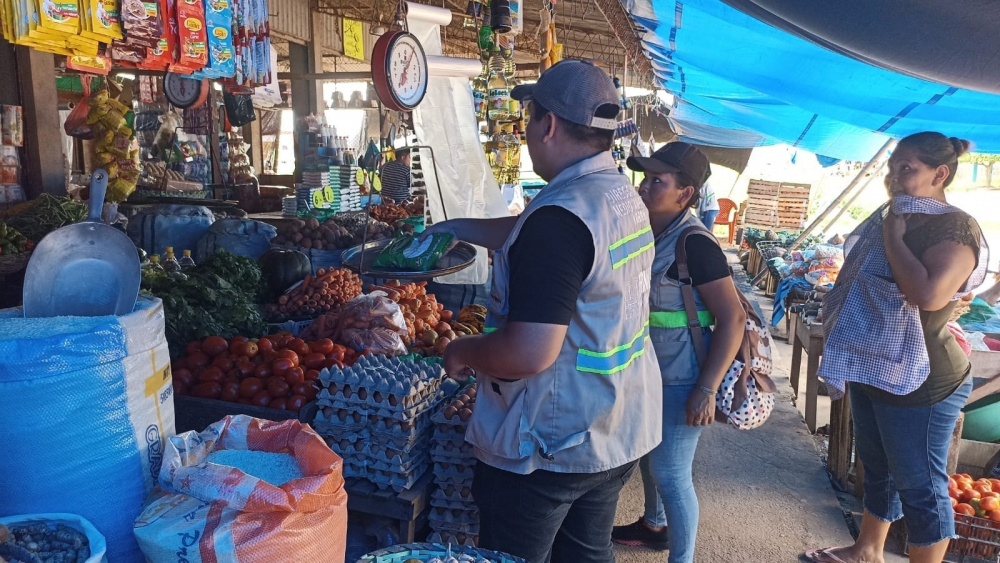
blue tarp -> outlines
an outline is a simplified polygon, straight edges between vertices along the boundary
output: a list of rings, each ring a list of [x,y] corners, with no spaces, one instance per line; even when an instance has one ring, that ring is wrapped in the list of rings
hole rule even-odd
[[[692,142],[720,146],[747,147],[782,142],[832,158],[848,160],[868,160],[887,139],[932,129],[972,141],[977,152],[1000,153],[1000,95],[960,89],[883,69],[834,52],[766,24],[731,7],[719,0],[625,0],[625,4],[637,22],[653,32],[644,35],[643,44],[652,61],[658,83],[676,96],[670,119],[681,137]]]

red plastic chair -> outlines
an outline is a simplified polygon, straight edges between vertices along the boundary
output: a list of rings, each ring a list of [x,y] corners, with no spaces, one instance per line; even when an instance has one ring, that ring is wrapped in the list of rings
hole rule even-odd
[[[727,226],[727,238],[728,244],[733,244],[735,238],[737,215],[738,206],[733,200],[722,198],[718,200],[719,206],[719,213],[716,219],[712,234],[719,226]]]

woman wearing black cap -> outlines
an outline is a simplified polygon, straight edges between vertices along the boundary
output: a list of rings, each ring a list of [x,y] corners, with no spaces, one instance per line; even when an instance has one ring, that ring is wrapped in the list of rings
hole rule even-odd
[[[699,366],[687,321],[675,253],[677,242],[683,231],[702,224],[692,211],[698,207],[700,189],[711,173],[708,159],[697,147],[677,141],[662,147],[649,158],[632,157],[626,162],[631,169],[646,173],[638,191],[648,210],[655,239],[655,257],[652,270],[650,335],[661,371],[663,395],[663,439],[660,445],[640,461],[645,493],[645,515],[635,524],[614,528],[613,541],[626,545],[641,545],[660,550],[670,548],[669,563],[685,563],[693,561],[699,509],[692,479],[692,465],[701,429],[715,420],[715,394],[742,341],[746,321],[729,268],[727,258],[712,235],[704,230],[687,238],[685,245],[690,275],[709,351],[705,365]]]

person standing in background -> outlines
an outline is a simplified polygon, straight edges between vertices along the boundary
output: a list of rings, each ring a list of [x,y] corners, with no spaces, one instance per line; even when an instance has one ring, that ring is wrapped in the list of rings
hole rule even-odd
[[[381,194],[382,200],[391,203],[401,203],[407,201],[411,198],[411,156],[408,149],[401,149],[396,151],[396,160],[386,162],[382,167],[380,175],[382,188]]]
[[[719,202],[710,181],[707,181],[700,189],[700,200],[698,208],[698,217],[704,225],[709,231],[713,230],[714,224],[720,210]]]

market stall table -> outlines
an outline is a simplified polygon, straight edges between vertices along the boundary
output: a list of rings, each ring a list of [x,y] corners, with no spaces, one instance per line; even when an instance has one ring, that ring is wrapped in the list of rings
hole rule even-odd
[[[347,478],[345,487],[348,492],[348,510],[389,519],[398,525],[398,542],[403,543],[413,543],[426,517],[424,513],[429,505],[434,476],[433,471],[429,471],[411,487],[397,494],[392,489],[380,489],[373,483],[365,479]]]
[[[805,420],[811,433],[816,433],[816,419],[817,401],[819,382],[817,374],[823,350],[824,342],[823,328],[821,324],[805,322],[802,318],[798,316],[796,323],[791,364],[790,383],[797,397],[799,389],[799,379],[803,349],[808,355],[806,378],[806,393]]]

